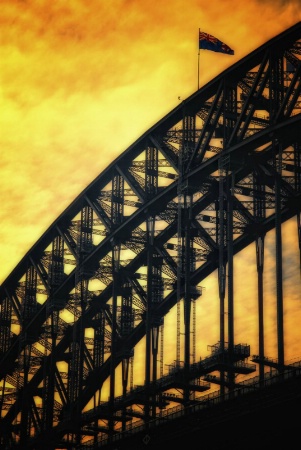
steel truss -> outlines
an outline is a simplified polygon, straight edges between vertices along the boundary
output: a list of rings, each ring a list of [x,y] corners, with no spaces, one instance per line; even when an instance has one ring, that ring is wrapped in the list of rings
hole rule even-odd
[[[2,449],[98,448],[112,442],[118,434],[131,431],[137,423],[146,427],[166,409],[170,399],[175,400],[174,388],[178,389],[177,401],[181,408],[198,401],[195,393],[209,390],[213,371],[219,371],[220,376],[213,381],[220,386],[221,396],[237,390],[236,373],[249,374],[258,369],[259,379],[264,382],[264,368],[268,364],[264,349],[263,286],[264,243],[266,232],[276,229],[277,320],[278,361],[275,367],[280,373],[285,370],[284,357],[281,229],[283,222],[296,216],[297,240],[301,249],[301,97],[301,26],[300,22],[254,51],[194,93],[144,134],[99,175],[57,219],[18,264],[1,286],[0,347],[1,410],[0,441]],[[246,362],[250,354],[249,345],[234,342],[234,324],[233,265],[234,255],[256,242],[258,281],[258,354],[252,365]],[[202,281],[216,269],[219,273],[220,340],[212,348],[211,357],[197,363],[195,357],[195,303],[202,294]],[[164,318],[175,305],[177,309],[176,360],[166,375],[163,371]],[[145,338],[144,386],[134,386],[135,346]],[[108,401],[101,401],[101,391],[108,382]],[[122,396],[116,396],[116,382],[122,385]],[[184,323],[184,346],[180,343]],[[121,380],[117,373],[117,367],[121,367]]]

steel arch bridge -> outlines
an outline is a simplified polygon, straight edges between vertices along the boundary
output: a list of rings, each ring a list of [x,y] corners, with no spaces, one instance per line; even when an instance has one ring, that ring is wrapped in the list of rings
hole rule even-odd
[[[300,375],[300,366],[286,364],[284,339],[282,230],[284,222],[296,217],[296,243],[301,246],[301,21],[254,51],[215,78],[184,101],[138,139],[96,178],[55,221],[24,257],[2,284],[0,294],[0,358],[1,402],[0,443],[2,449],[54,449],[116,447],[116,441],[141,430],[148,430],[165,420],[205,408],[212,401],[224,401],[269,384],[267,374],[274,379]],[[250,364],[250,345],[235,341],[234,261],[237,255],[252,244],[256,247],[258,344]],[[211,354],[203,359],[196,358],[196,308],[202,293],[202,282],[216,270],[217,276],[218,342],[210,346]],[[276,345],[277,357],[274,361],[266,356],[264,325],[264,250],[266,233],[275,231],[275,312],[277,319]],[[175,311],[174,355],[165,354],[166,342],[165,323],[171,311]],[[135,359],[136,349],[143,342],[143,358]],[[143,383],[137,387],[136,376],[141,370]],[[148,444],[149,434],[144,433],[144,445]]]

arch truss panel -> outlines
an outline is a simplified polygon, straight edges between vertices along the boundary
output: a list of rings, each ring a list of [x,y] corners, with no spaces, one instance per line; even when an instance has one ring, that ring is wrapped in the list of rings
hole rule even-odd
[[[256,240],[258,252],[258,268],[263,255],[260,250],[265,234],[272,229],[280,230],[282,222],[296,216],[300,246],[301,149],[301,27],[298,23],[260,47],[225,71],[184,101],[145,133],[97,177],[54,222],[19,263],[3,283],[0,292],[0,359],[1,405],[0,442],[3,448],[41,449],[97,446],[121,432],[128,431],[137,423],[145,424],[160,415],[173,394],[171,388],[182,386],[179,404],[188,404],[196,393],[210,388],[204,377],[207,373],[203,366],[195,363],[195,303],[202,294],[201,281],[218,269],[219,297],[222,307],[227,290],[231,308],[231,268],[234,255]],[[220,323],[220,342],[212,348],[213,355],[229,353],[232,366],[230,370],[211,365],[211,370],[221,370],[221,386],[231,389],[238,366],[234,356],[242,351],[242,361],[249,355],[247,347],[243,351],[234,342],[233,323]],[[177,328],[176,359],[167,376],[163,372],[164,364],[173,364],[164,354],[164,318],[175,305],[177,309]],[[144,387],[135,386],[134,362],[136,345],[145,338]],[[230,388],[222,376],[227,371]],[[250,367],[242,365],[247,373]]]

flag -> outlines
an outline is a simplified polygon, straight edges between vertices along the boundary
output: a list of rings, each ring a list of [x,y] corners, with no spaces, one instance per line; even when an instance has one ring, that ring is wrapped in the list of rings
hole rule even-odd
[[[217,52],[226,53],[224,54],[234,55],[234,51],[224,43],[219,40],[215,37],[209,34],[199,31],[199,49],[209,50]]]

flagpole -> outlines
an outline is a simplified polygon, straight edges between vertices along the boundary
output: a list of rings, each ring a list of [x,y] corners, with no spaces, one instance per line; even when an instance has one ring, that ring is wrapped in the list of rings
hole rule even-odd
[[[200,29],[199,27],[198,40],[198,91],[199,89],[199,80],[200,64],[200,50],[199,39],[200,33]]]

